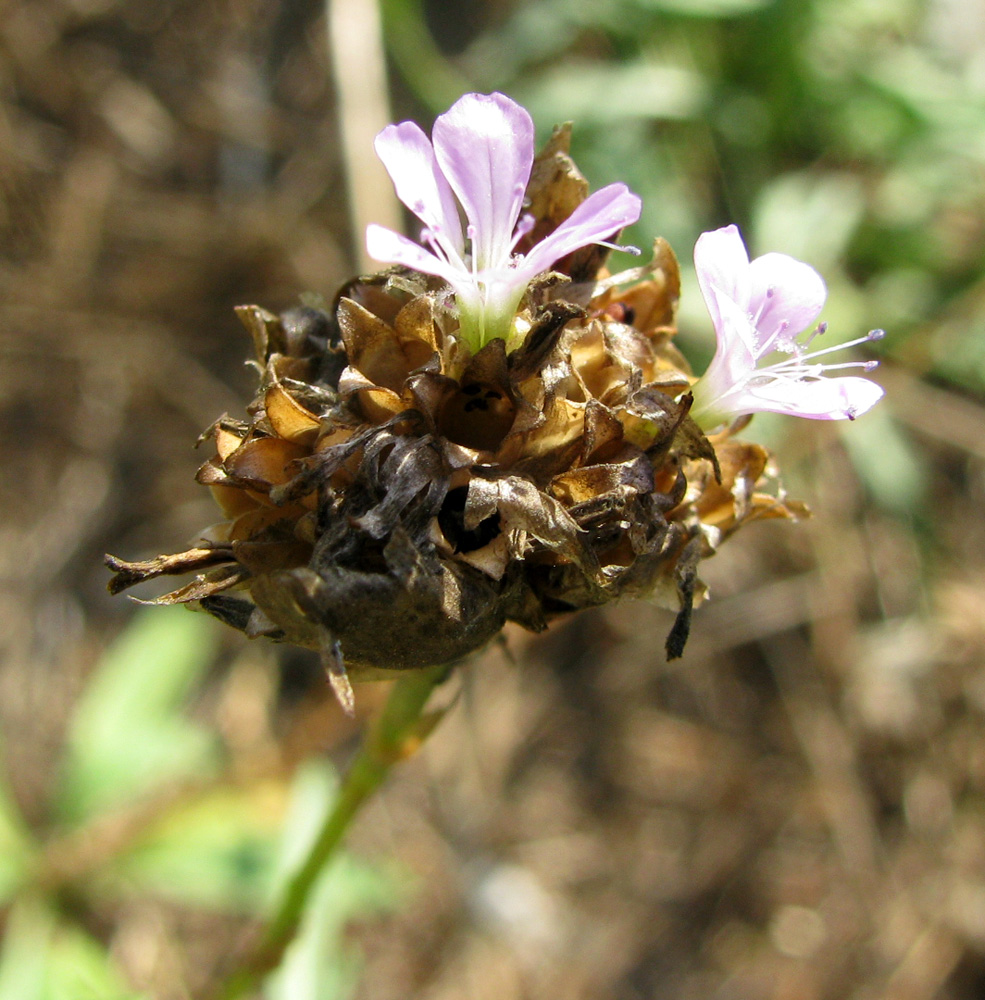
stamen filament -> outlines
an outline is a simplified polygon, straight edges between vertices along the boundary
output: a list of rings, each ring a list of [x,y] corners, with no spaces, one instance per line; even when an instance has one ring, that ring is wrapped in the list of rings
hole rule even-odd
[[[822,371],[828,371],[853,368],[861,368],[867,371],[872,370],[879,365],[879,361],[857,361],[832,364],[806,366],[801,364],[799,360],[792,360],[788,362],[781,362],[774,366],[769,366],[761,370],[764,372],[785,373],[789,371],[797,371],[815,369]]]
[[[875,340],[881,339],[881,336],[873,336],[876,332],[884,335],[884,331],[872,331],[865,336],[841,344],[835,345],[799,356],[798,361],[802,362],[843,350],[865,343]]]
[[[771,352],[772,345],[789,327],[789,322],[783,319],[778,325],[776,329],[766,340],[758,352],[761,357]],[[761,315],[762,309],[759,314]]]
[[[626,253],[636,256],[641,256],[643,251],[639,248],[631,245],[621,245],[599,239],[595,245],[603,246],[609,249]]]

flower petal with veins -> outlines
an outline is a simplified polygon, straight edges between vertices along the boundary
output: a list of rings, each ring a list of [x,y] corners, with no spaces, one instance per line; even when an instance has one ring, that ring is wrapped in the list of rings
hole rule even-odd
[[[642,205],[641,199],[623,184],[618,183],[607,186],[591,195],[552,233],[533,247],[523,260],[523,269],[534,274],[547,270],[556,260],[578,248],[595,243],[616,233],[639,218]]]
[[[478,268],[496,267],[509,259],[513,235],[534,160],[534,129],[532,120],[526,110],[502,94],[466,94],[434,122],[433,138],[435,155],[441,170],[462,206],[473,232],[473,254]]]
[[[871,380],[856,376],[799,381],[771,381],[762,386],[751,386],[746,389],[748,405],[758,411],[768,411],[815,419],[836,419],[853,418],[869,409],[883,397],[884,389]]]
[[[760,256],[750,263],[748,270],[750,285],[749,311],[757,317],[756,326],[761,338],[761,348],[772,342],[771,337],[776,334],[775,348],[791,351],[792,338],[815,323],[826,301],[826,289],[823,279],[812,267],[787,255],[773,252]]]
[[[385,127],[376,138],[374,145],[377,154],[392,178],[398,198],[434,233],[442,233],[461,256],[464,251],[464,240],[458,210],[451,187],[437,164],[431,143],[423,131],[412,121]]]
[[[376,224],[369,224],[366,233],[366,244],[368,253],[376,259],[396,263],[415,270],[441,277],[453,285],[461,276],[454,266],[406,237]]]

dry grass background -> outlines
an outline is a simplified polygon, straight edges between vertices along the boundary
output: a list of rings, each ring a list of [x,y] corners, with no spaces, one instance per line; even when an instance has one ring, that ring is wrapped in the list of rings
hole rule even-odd
[[[869,503],[840,435],[830,426],[797,426],[780,456],[818,515],[810,524],[749,527],[704,569],[715,598],[700,611],[685,659],[668,665],[660,654],[669,616],[640,602],[583,615],[536,639],[514,632],[466,670],[458,703],[420,757],[400,771],[352,832],[351,849],[374,859],[395,856],[417,879],[405,907],[352,931],[366,953],[361,1000],[644,1000],[976,1000],[985,990],[985,408],[899,364],[884,371],[890,408],[928,469],[928,506],[918,523]],[[236,413],[249,395],[245,338],[230,309],[245,301],[283,309],[303,290],[329,295],[350,270],[347,211],[321,5],[304,0],[269,5],[245,0],[21,0],[0,8],[0,400],[2,406],[0,715],[8,775],[26,817],[44,831],[53,769],[74,700],[100,649],[125,624],[131,606],[105,594],[101,555],[107,549],[135,558],[179,545],[215,516],[194,480],[196,435],[224,410]],[[273,654],[231,635],[198,711],[224,734],[237,781],[284,773],[311,752],[344,752],[352,735],[305,660],[282,656],[283,683]],[[226,958],[241,924],[146,899],[93,921],[139,989],[182,998],[181,979],[200,986]],[[358,695],[367,711],[379,694],[365,687]]]

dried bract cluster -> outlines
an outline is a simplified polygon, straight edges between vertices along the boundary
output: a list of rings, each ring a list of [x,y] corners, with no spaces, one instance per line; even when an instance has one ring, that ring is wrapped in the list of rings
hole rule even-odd
[[[658,240],[650,265],[611,277],[603,268],[606,250],[592,245],[570,255],[528,287],[514,325],[523,340],[511,353],[499,337],[472,354],[457,336],[457,316],[444,280],[400,267],[349,282],[328,311],[302,307],[278,317],[252,306],[238,311],[254,338],[261,383],[244,422],[224,415],[205,436],[216,450],[197,475],[212,491],[226,519],[186,552],[136,564],[110,558],[114,592],[160,574],[196,573],[194,580],[156,603],[194,603],[252,636],[266,635],[322,651],[342,700],[347,700],[346,671],[364,676],[455,661],[496,635],[507,620],[537,631],[561,615],[626,595],[654,597],[679,613],[666,647],[671,656],[681,653],[699,586],[696,565],[740,524],[753,518],[796,516],[802,508],[757,490],[767,466],[767,453],[724,432],[707,438],[690,417],[692,375],[673,342],[680,275],[670,247]],[[561,129],[535,163],[526,199],[536,223],[524,239],[533,244],[554,230],[587,195],[587,185],[567,156],[567,130]]]

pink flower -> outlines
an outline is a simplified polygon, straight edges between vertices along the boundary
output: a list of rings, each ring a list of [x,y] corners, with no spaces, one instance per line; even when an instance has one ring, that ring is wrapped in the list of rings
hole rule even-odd
[[[640,217],[641,201],[622,184],[612,184],[592,194],[553,232],[524,255],[512,253],[519,240],[531,230],[533,219],[519,216],[534,157],[534,128],[530,115],[508,97],[497,94],[466,94],[435,121],[431,141],[413,121],[387,127],[376,137],[375,148],[390,175],[400,200],[424,223],[423,246],[379,225],[369,225],[366,235],[367,251],[377,260],[394,263],[443,278],[455,290],[462,337],[474,351],[498,336],[510,343],[515,312],[529,282],[562,257],[586,245],[601,242]],[[459,208],[467,221],[464,233]]]
[[[709,368],[693,388],[695,401],[692,413],[701,425],[710,428],[739,416],[765,410],[816,419],[852,419],[871,408],[885,392],[873,381],[858,376],[824,377],[824,372],[851,368],[874,369],[876,361],[824,364],[818,359],[863,342],[880,339],[885,333],[878,329],[857,340],[819,350],[807,350],[815,337],[825,332],[825,323],[800,336],[815,323],[826,299],[826,286],[818,273],[808,265],[781,253],[769,253],[750,261],[736,225],[701,234],[695,246],[694,257],[699,283],[716,331],[717,348]],[[779,359],[770,364],[761,363],[773,355]]]

